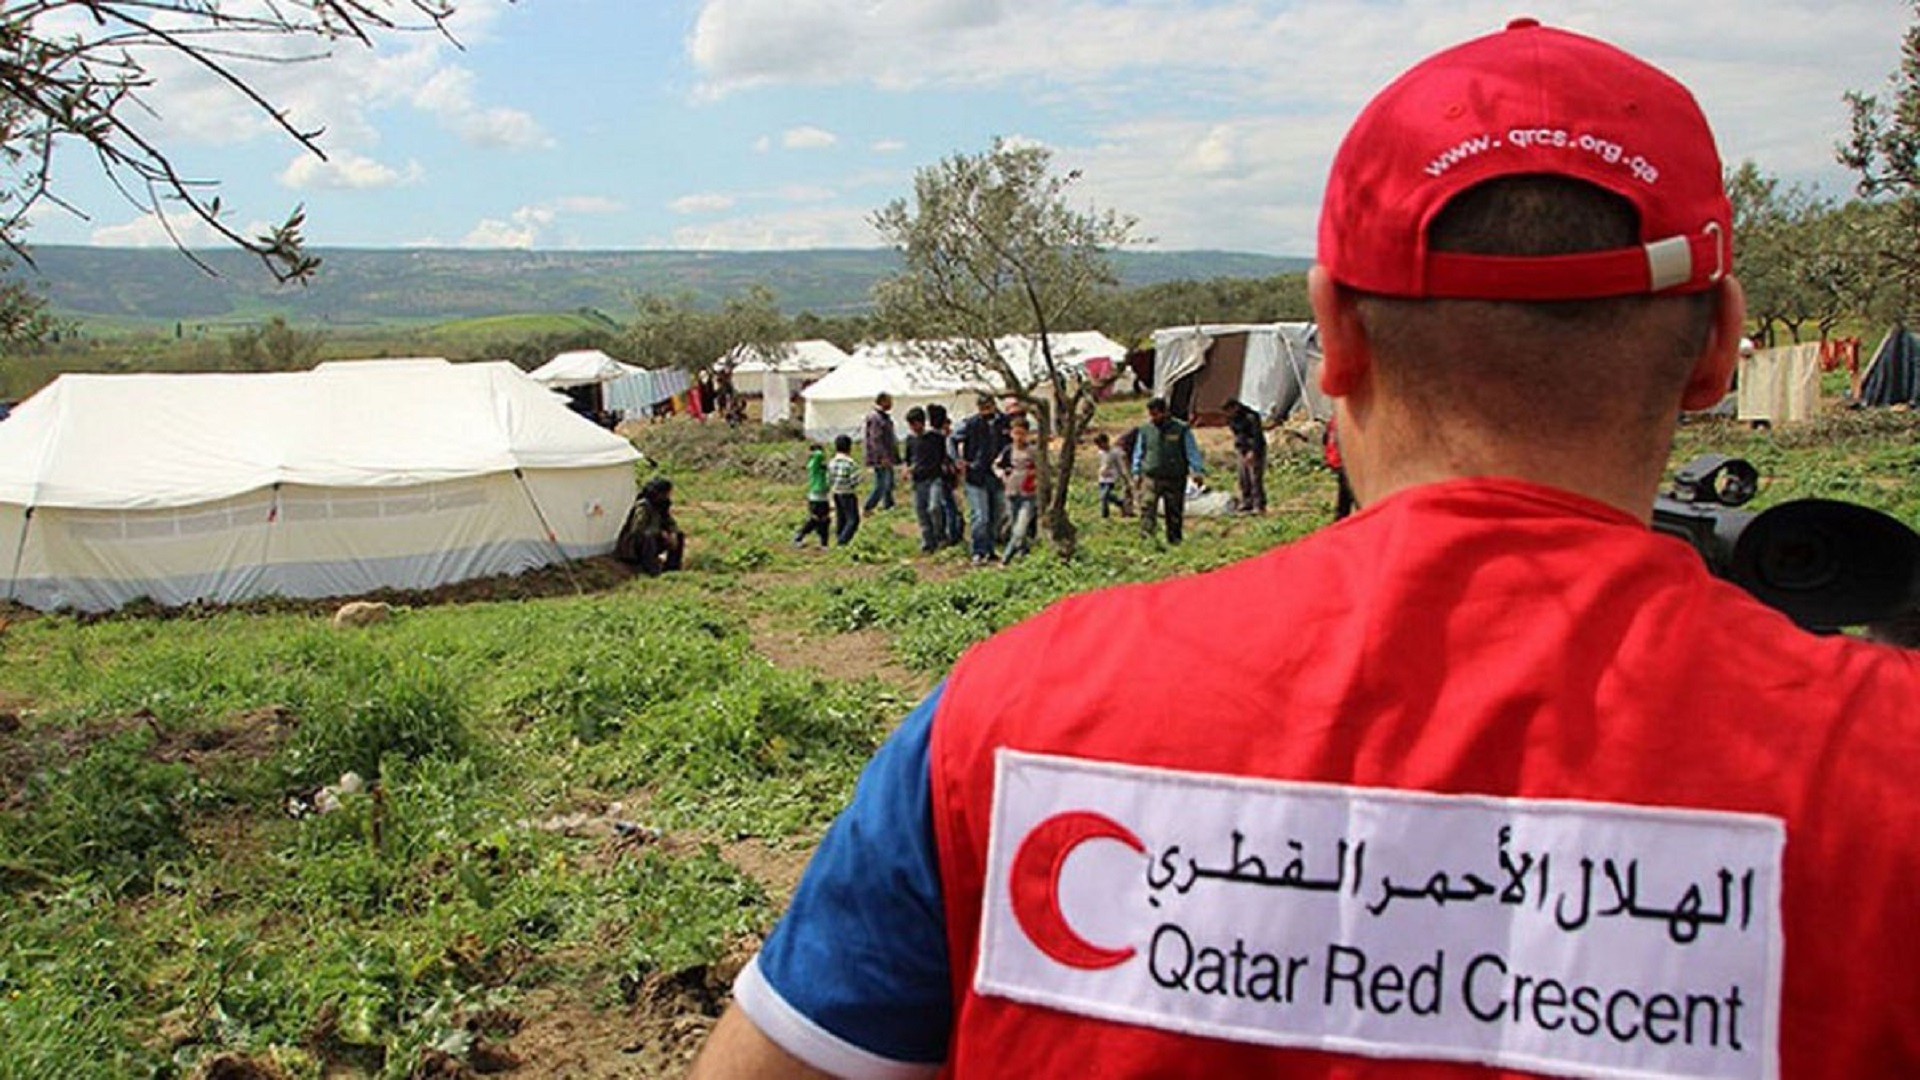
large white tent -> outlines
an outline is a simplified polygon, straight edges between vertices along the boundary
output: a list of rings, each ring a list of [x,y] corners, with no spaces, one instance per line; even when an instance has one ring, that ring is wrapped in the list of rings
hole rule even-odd
[[[237,601],[264,595],[315,597],[355,595],[384,588],[424,588],[609,552],[635,492],[632,445],[568,411],[563,399],[504,362],[459,365],[420,359],[327,364],[306,373],[65,375],[19,406],[0,430],[0,562],[6,598],[42,609],[112,610],[142,596],[165,605]]]
[[[558,391],[583,386],[605,384],[638,373],[644,369],[616,360],[599,349],[562,352],[528,374],[535,381]]]
[[[863,432],[864,420],[879,393],[885,392],[893,398],[892,416],[897,428],[904,432],[906,411],[936,403],[946,407],[957,422],[973,412],[975,395],[983,391],[1001,393],[1009,389],[997,373],[949,360],[956,346],[948,342],[908,341],[862,345],[844,365],[801,392],[805,403],[804,431],[810,440],[824,441],[845,433],[858,440]],[[1123,362],[1126,349],[1100,333],[1085,331],[1048,335],[1055,364],[1081,372]],[[1037,336],[1013,336],[996,340],[996,348],[1029,385],[1041,380],[1045,370],[1045,357]]]

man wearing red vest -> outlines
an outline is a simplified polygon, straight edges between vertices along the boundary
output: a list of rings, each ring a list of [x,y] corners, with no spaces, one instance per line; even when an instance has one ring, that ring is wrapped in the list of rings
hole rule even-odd
[[[743,974],[695,1075],[1510,1077],[1848,1077],[1920,1075],[1920,814],[1920,657],[1884,646],[1809,635],[1709,574],[1690,549],[1647,528],[1678,411],[1716,402],[1728,385],[1744,316],[1720,161],[1704,116],[1678,82],[1608,45],[1526,21],[1427,59],[1381,93],[1359,117],[1333,162],[1309,286],[1359,514],[1303,541],[1210,575],[1077,597],[973,649],[879,754],[816,855],[787,916]],[[1169,678],[1142,680],[1141,655]]]

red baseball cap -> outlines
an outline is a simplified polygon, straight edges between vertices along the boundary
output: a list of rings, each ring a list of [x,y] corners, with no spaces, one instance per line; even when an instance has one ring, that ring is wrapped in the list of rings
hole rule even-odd
[[[1504,30],[1434,55],[1408,71],[1379,94],[1358,117],[1334,159],[1319,228],[1318,259],[1336,281],[1358,291],[1394,297],[1540,301],[1705,291],[1732,270],[1731,212],[1714,137],[1692,93],[1664,72],[1604,42],[1518,18]],[[1538,257],[1490,256],[1428,251],[1426,234],[1432,219],[1459,193],[1494,178],[1549,174],[1587,182],[1626,198],[1639,212],[1642,244],[1610,251]]]

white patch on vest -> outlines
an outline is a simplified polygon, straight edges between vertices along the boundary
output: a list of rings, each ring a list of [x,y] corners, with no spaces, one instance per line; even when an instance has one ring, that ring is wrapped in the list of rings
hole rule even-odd
[[[1780,900],[1784,823],[1758,815],[1566,801],[1457,796],[1239,778],[999,751],[975,991],[1122,1023],[1251,1043],[1379,1057],[1463,1061],[1572,1077],[1777,1078],[1782,941]],[[1025,909],[1015,913],[1013,878],[1024,847]],[[1058,868],[1058,900],[1036,903],[1050,878],[1034,871]],[[1027,928],[1053,943],[1044,951]]]

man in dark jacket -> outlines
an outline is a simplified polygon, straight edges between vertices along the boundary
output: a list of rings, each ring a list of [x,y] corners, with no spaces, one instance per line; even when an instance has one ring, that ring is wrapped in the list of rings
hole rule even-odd
[[[1178,544],[1182,541],[1186,484],[1189,474],[1204,474],[1204,463],[1189,425],[1171,415],[1165,399],[1155,397],[1148,402],[1149,422],[1140,426],[1135,442],[1132,466],[1135,476],[1144,476],[1147,482],[1142,518],[1143,531],[1149,536],[1155,535],[1158,512],[1164,511],[1167,543]]]
[[[1239,467],[1239,510],[1244,513],[1265,514],[1267,507],[1264,477],[1267,460],[1267,444],[1261,414],[1238,399],[1230,399],[1226,404]]]
[[[958,433],[962,453],[968,509],[972,519],[971,552],[974,563],[985,563],[993,558],[998,533],[1005,516],[1004,484],[995,467],[1000,454],[1010,443],[1006,426],[992,395],[982,394],[977,397],[977,413],[962,424]]]
[[[874,487],[865,504],[864,511],[870,514],[879,506],[889,509],[894,508],[895,470],[900,461],[898,441],[890,413],[892,402],[890,394],[882,392],[875,397],[875,408],[865,417],[864,432],[864,446],[865,462],[874,472]]]
[[[926,410],[916,406],[906,413],[910,434],[906,442],[906,462],[912,482],[915,514],[921,529],[921,553],[931,553],[940,547],[945,534],[945,516],[942,502],[949,463],[946,436],[928,427]]]

